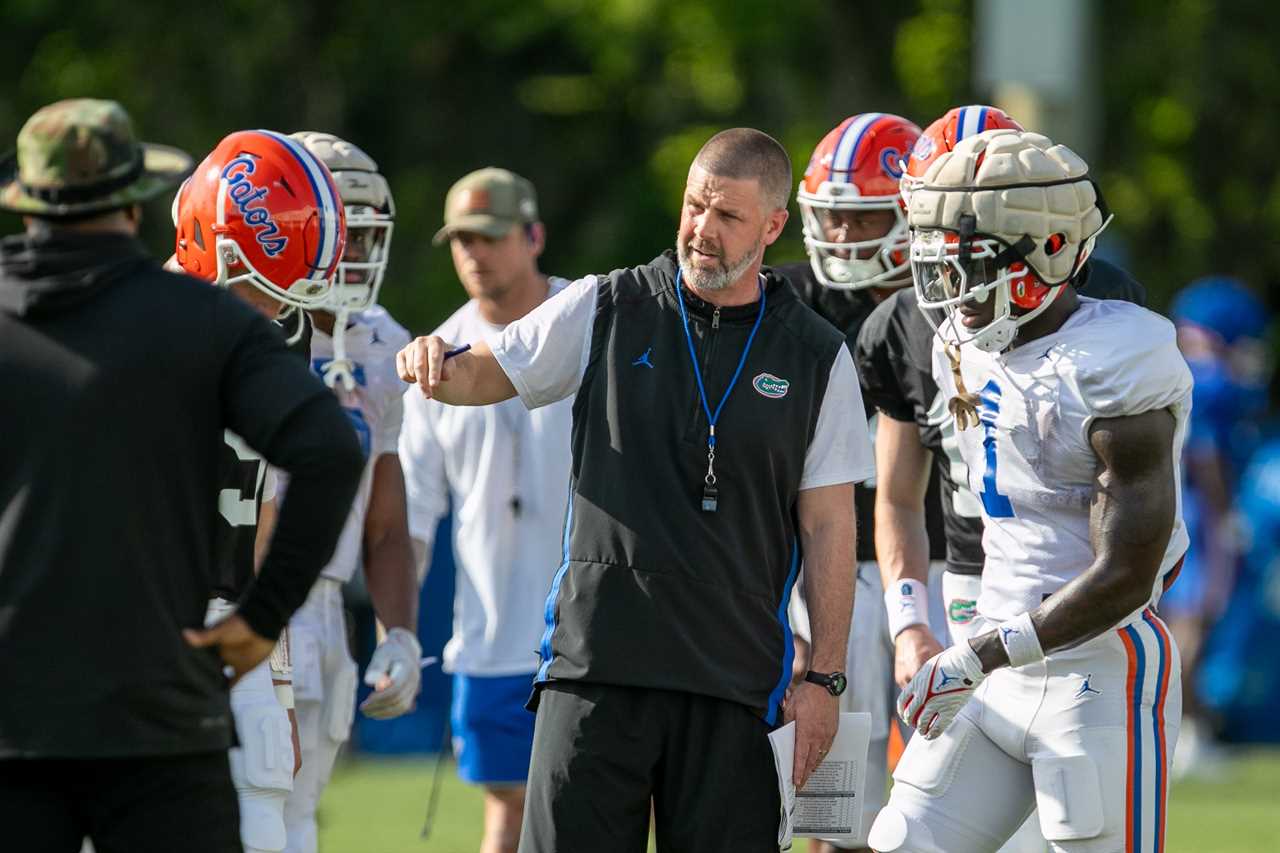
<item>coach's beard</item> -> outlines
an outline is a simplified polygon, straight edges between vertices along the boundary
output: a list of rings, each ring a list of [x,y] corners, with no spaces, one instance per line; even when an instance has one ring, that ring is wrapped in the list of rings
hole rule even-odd
[[[682,241],[677,235],[677,256],[684,280],[695,288],[708,291],[720,291],[726,289],[739,279],[753,263],[761,251],[763,244],[762,237],[736,261],[726,265],[723,255],[718,255],[718,264],[716,269],[710,270],[697,267],[691,263],[690,252],[691,242]],[[699,245],[699,250],[709,248],[704,245]]]

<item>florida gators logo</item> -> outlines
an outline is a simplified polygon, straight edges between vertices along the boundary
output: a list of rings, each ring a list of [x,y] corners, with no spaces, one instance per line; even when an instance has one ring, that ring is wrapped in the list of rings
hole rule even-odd
[[[896,180],[901,178],[903,173],[902,164],[902,154],[897,148],[887,147],[881,152],[880,159],[880,165],[884,172],[892,178]]]
[[[789,381],[775,376],[769,373],[760,373],[753,379],[752,384],[755,390],[765,398],[776,399],[784,397],[789,391]]]
[[[972,622],[976,616],[976,601],[969,599],[954,599],[950,604],[948,608],[948,618],[950,622],[958,624],[966,624]]]
[[[912,150],[911,159],[919,161],[924,161],[929,159],[935,153],[936,147],[935,141],[929,134],[924,134],[919,137]]]
[[[254,206],[253,202],[264,200],[270,194],[267,186],[255,186],[249,176],[257,169],[253,158],[242,154],[228,163],[220,175],[227,181],[229,199],[239,212],[244,222],[253,229],[257,241],[268,256],[274,257],[284,250],[289,240],[281,233],[265,203]]]

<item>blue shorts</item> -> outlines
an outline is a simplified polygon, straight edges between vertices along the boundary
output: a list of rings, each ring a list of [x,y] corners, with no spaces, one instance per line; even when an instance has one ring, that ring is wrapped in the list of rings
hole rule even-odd
[[[454,674],[451,719],[454,751],[460,776],[464,782],[486,785],[523,785],[527,780],[533,739],[535,715],[525,708],[533,687],[533,673],[491,677]]]

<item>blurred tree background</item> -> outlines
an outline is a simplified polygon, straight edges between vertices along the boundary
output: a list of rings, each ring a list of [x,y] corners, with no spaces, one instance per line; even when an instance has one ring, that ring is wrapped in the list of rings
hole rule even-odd
[[[142,138],[182,146],[199,159],[228,131],[249,127],[334,131],[368,150],[391,181],[399,214],[383,303],[414,332],[426,332],[464,299],[446,250],[430,246],[448,186],[465,172],[486,165],[504,165],[535,181],[550,237],[542,269],[570,277],[646,261],[672,243],[685,169],[696,148],[716,129],[749,124],[773,133],[790,149],[798,177],[819,138],[848,114],[865,111],[899,112],[924,125],[951,106],[992,97],[972,85],[974,2],[925,0],[890,4],[827,0],[464,0],[447,4],[352,0],[339,4],[234,0],[192,7],[144,0],[0,0],[4,32],[0,63],[7,84],[0,96],[0,135],[9,147],[28,114],[54,99],[85,95],[118,99],[132,113]],[[1092,165],[1117,216],[1108,245],[1147,285],[1158,308],[1188,279],[1210,272],[1237,272],[1258,288],[1269,283],[1280,251],[1271,231],[1280,223],[1280,174],[1267,154],[1280,113],[1280,74],[1271,37],[1279,28],[1265,3],[1188,0],[1116,0],[1095,8],[1097,91],[1079,97],[1102,99],[1101,140]],[[154,203],[145,236],[157,253],[168,253],[171,240],[166,202]],[[797,215],[769,257],[774,263],[803,256]],[[6,234],[21,227],[11,216],[0,221]],[[1028,34],[1028,51],[1046,35]]]

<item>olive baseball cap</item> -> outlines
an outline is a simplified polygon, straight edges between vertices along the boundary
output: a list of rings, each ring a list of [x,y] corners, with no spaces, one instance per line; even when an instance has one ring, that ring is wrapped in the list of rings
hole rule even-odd
[[[456,232],[473,232],[496,238],[504,237],[513,227],[538,221],[536,193],[531,182],[507,169],[490,167],[469,173],[454,184],[447,194],[444,211],[444,225],[434,236],[433,243],[438,245],[449,239]]]
[[[19,132],[15,150],[0,160],[0,210],[51,218],[81,216],[115,209],[142,202],[177,184],[193,167],[192,157],[176,148],[137,141],[131,119],[121,105],[114,101],[82,98],[60,101],[44,107],[30,117]]]

